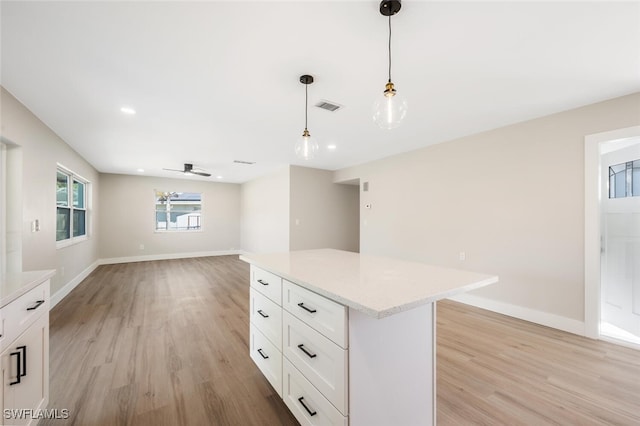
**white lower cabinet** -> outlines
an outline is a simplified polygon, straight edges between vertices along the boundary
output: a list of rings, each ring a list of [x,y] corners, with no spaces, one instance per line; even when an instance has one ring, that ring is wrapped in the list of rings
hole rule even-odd
[[[252,324],[250,327],[250,355],[252,359],[279,395],[282,397],[282,354],[280,350],[259,331],[257,327]]]
[[[49,280],[0,308],[0,315],[4,322],[4,328],[7,332],[2,341],[2,351],[0,355],[0,368],[2,379],[2,385],[0,395],[1,410],[0,425],[36,425],[39,412],[46,408],[48,402],[49,382]]]
[[[289,313],[285,311],[283,319],[283,354],[338,410],[347,415],[347,376],[348,352],[337,345]]]
[[[23,334],[15,340],[13,344],[2,353],[3,401],[2,413],[4,417],[9,409],[11,413],[26,409],[36,410],[45,408],[48,394],[48,365],[44,365],[43,360],[48,358],[48,316],[43,316]],[[21,419],[17,418],[5,421],[4,425],[17,425],[30,424],[31,419],[27,416]]]
[[[333,426],[339,425],[344,426],[348,426],[348,417],[343,415],[315,388],[313,384],[302,375],[285,357],[283,360],[283,399],[286,405],[302,425]]]
[[[346,307],[252,265],[251,274],[250,311],[250,356],[302,425],[340,425],[345,426],[349,424],[348,412],[348,316]]]

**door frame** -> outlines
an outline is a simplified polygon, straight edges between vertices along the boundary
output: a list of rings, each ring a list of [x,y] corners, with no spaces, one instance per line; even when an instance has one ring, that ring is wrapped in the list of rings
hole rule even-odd
[[[600,336],[600,308],[601,296],[600,287],[601,237],[601,213],[600,209],[601,185],[601,167],[600,162],[601,144],[633,138],[640,137],[640,125],[626,128],[589,135],[585,136],[585,162],[584,177],[585,205],[584,228],[584,264],[585,286],[585,336],[599,340]]]

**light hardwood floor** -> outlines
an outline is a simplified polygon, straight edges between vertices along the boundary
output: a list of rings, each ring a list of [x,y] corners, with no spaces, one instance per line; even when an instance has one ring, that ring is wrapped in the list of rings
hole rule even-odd
[[[101,266],[51,311],[50,348],[50,408],[70,409],[69,420],[41,421],[42,425],[297,425],[296,421],[248,356],[248,265],[233,256],[146,262]],[[640,424],[640,352],[602,342],[594,341],[452,302],[438,302],[438,425],[543,425]]]

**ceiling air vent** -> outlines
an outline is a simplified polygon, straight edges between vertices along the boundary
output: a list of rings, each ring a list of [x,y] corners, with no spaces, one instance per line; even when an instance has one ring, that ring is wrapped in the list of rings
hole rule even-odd
[[[232,162],[239,164],[251,165],[255,164],[255,162],[240,160],[235,160]]]
[[[343,106],[333,102],[324,100],[322,100],[315,104],[316,107],[332,112],[334,112],[342,108],[343,108]]]

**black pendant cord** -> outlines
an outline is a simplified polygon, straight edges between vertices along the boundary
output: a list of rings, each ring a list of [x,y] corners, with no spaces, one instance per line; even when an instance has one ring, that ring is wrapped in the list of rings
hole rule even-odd
[[[388,78],[388,82],[391,83],[391,62],[392,64],[391,55],[391,15],[389,15],[389,34],[388,49],[389,65]]]
[[[305,84],[305,130],[308,130],[307,126],[308,116],[308,84]]]

